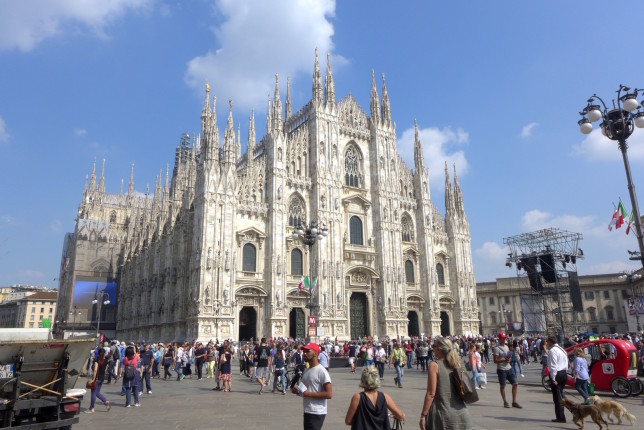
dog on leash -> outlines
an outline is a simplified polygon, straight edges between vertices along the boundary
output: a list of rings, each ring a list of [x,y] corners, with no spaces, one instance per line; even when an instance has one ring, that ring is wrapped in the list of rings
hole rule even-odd
[[[598,425],[600,430],[604,429],[603,428],[601,423],[605,424],[607,430],[608,430],[608,423],[602,418],[600,410],[596,405],[584,405],[575,403],[565,398],[561,400],[561,405],[570,411],[573,416],[574,423],[578,425],[580,429],[584,429],[584,421],[586,417],[590,416],[594,423]]]
[[[590,398],[594,406],[596,406],[606,417],[612,423],[613,421],[610,415],[614,415],[618,420],[618,424],[622,424],[622,418],[627,418],[633,426],[636,419],[636,417],[628,412],[624,406],[619,403],[615,401],[609,400],[605,400],[596,395],[595,395]]]

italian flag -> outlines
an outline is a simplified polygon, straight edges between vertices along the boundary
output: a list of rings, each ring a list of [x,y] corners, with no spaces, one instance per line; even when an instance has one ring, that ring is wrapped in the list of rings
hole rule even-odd
[[[634,220],[634,216],[632,211],[631,213],[628,224],[626,230],[626,234],[628,235],[631,229],[631,226]]]
[[[311,296],[314,292],[317,286],[318,280],[318,278],[317,277],[314,281],[310,290],[310,291]]]
[[[624,219],[628,217],[628,215],[621,201],[620,199],[620,201],[617,209],[618,217],[615,227],[618,229],[624,224]]]
[[[615,210],[612,217],[610,223],[609,221],[608,230],[611,231],[616,224],[618,217],[618,211],[616,208]]]
[[[310,288],[310,282],[308,276],[303,276],[305,277],[302,277],[298,287],[299,292],[303,291],[304,287]]]

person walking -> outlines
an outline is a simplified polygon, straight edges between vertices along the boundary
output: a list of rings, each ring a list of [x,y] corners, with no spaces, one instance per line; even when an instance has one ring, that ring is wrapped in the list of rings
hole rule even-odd
[[[345,419],[345,424],[351,427],[352,430],[389,430],[390,426],[387,410],[391,411],[392,415],[398,420],[404,423],[405,415],[403,411],[399,409],[391,397],[385,392],[379,390],[381,380],[377,369],[373,366],[366,366],[362,368],[360,386],[365,391],[353,394]]]
[[[390,359],[388,367],[391,368],[392,363],[396,371],[397,375],[394,379],[395,385],[399,388],[403,388],[402,383],[402,378],[404,374],[404,368],[406,356],[399,342],[394,339],[394,349],[390,356]]]
[[[292,388],[292,393],[299,395],[303,398],[303,426],[304,430],[321,430],[327,413],[327,400],[332,398],[332,388],[331,379],[328,372],[319,362],[318,357],[320,353],[320,346],[314,343],[310,343],[301,347],[304,353],[304,360],[310,366],[304,372],[299,385]]]
[[[109,362],[105,357],[105,350],[100,348],[98,359],[94,362],[93,371],[93,377],[92,381],[96,384],[91,390],[91,403],[89,408],[84,412],[89,413],[95,413],[95,403],[97,398],[103,402],[109,412],[111,408],[111,404],[100,391],[106,375],[106,372]]]
[[[172,377],[170,370],[169,370],[173,363],[174,359],[174,347],[170,344],[166,350],[165,351],[163,357],[164,379],[165,380]]]
[[[142,378],[145,382],[147,394],[152,394],[151,385],[151,374],[152,364],[154,360],[154,355],[151,349],[150,344],[146,344],[144,351],[140,354],[141,360],[141,372]]]
[[[182,343],[176,343],[176,351],[174,361],[175,359],[175,371],[177,374],[177,381],[181,381],[185,377],[182,372],[185,355],[184,349]]]
[[[130,346],[126,348],[125,355],[123,362],[123,382],[126,392],[126,402],[125,407],[131,407],[131,394],[134,394],[135,407],[140,407],[139,398],[139,392],[138,388],[141,375],[142,377],[141,371],[137,370],[140,358],[138,354],[135,354],[134,347]]]
[[[509,349],[512,354],[511,365],[512,371],[516,378],[517,374],[516,368],[518,367],[520,376],[524,377],[521,361],[521,346],[515,338],[510,345]]]
[[[207,363],[207,378],[211,379],[214,378],[214,369],[216,365],[216,351],[214,345],[215,344],[210,343],[208,344]]]
[[[550,382],[554,405],[556,418],[552,420],[553,422],[566,423],[564,408],[560,403],[564,395],[563,391],[566,385],[567,379],[568,358],[566,353],[562,347],[557,342],[556,336],[552,335],[546,339],[546,346],[548,350],[548,367],[550,374]]]
[[[384,376],[384,367],[387,361],[386,351],[383,348],[381,343],[377,343],[376,347],[376,351],[374,357],[375,364],[379,374],[379,378],[382,379]]]
[[[258,361],[256,375],[256,379],[260,385],[260,389],[258,394],[261,395],[264,387],[267,383],[268,374],[268,370],[272,363],[270,361],[270,350],[266,342],[266,338],[262,338],[260,345],[257,350]]]
[[[219,362],[219,379],[222,383],[224,392],[228,391],[229,392],[231,391],[232,371],[232,355],[230,345],[226,344],[224,348],[223,354],[220,355]]]
[[[573,372],[575,384],[575,388],[584,399],[584,403],[585,405],[589,404],[588,382],[589,380],[588,366],[583,349],[575,346],[574,351],[575,358],[573,362]]]
[[[419,423],[420,429],[443,430],[452,429],[457,430],[473,430],[473,424],[467,406],[458,393],[453,388],[451,373],[455,370],[460,372],[461,360],[458,353],[452,348],[452,344],[447,338],[439,337],[434,340],[433,348],[436,360],[429,364],[427,379],[427,386]]]
[[[286,389],[286,384],[285,367],[284,363],[286,362],[285,353],[283,348],[281,344],[278,345],[276,353],[273,360],[274,374],[273,383],[273,387],[272,391],[273,393],[277,390],[281,392],[284,396]],[[281,381],[279,383],[282,388],[278,388],[278,379]]]
[[[505,387],[507,381],[512,385],[512,407],[521,409],[522,408],[517,401],[518,383],[515,375],[512,371],[510,361],[511,363],[512,355],[506,343],[507,336],[504,332],[500,332],[498,335],[499,344],[493,349],[493,359],[497,366],[497,372],[500,388],[500,392],[505,408],[511,408],[510,404],[506,401]]]
[[[203,366],[206,361],[208,351],[206,347],[200,342],[197,345],[197,349],[195,353],[195,365],[197,373],[197,380],[201,380],[202,378]]]

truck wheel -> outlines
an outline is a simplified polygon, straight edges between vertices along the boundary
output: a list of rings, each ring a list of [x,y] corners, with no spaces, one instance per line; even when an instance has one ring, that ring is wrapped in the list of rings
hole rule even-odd
[[[550,378],[547,376],[543,376],[542,379],[542,384],[545,389],[549,392],[551,392]]]
[[[631,387],[631,395],[634,396],[639,396],[642,392],[644,388],[644,386],[641,381],[637,376],[636,378],[632,378],[628,379],[628,381]]]
[[[613,392],[617,397],[624,398],[628,397],[632,391],[631,386],[626,378],[622,377],[615,377],[611,382],[611,388]]]

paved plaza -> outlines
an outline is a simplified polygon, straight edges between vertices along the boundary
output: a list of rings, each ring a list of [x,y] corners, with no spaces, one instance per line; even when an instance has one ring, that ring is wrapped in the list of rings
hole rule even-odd
[[[97,404],[95,414],[81,413],[80,422],[74,429],[111,430],[128,426],[149,429],[207,429],[220,428],[278,430],[302,428],[302,399],[290,393],[283,395],[270,392],[270,385],[261,396],[257,394],[259,387],[257,383],[249,384],[248,378],[233,373],[233,391],[229,393],[211,391],[215,384],[211,379],[195,380],[171,381],[153,380],[153,395],[141,394],[141,407],[124,408],[125,398],[120,396],[120,382],[104,386],[102,391],[113,404],[112,411],[106,412],[104,406]],[[524,369],[525,378],[520,378],[518,402],[525,408],[521,410],[503,408],[495,372],[495,366],[490,364],[488,375],[490,380],[486,389],[479,391],[480,401],[469,407],[476,429],[577,429],[567,411],[568,424],[558,424],[550,422],[554,415],[552,396],[539,385],[541,365],[533,364]],[[403,380],[404,389],[395,388],[393,380],[395,372],[391,369],[386,369],[381,389],[389,393],[397,404],[407,415],[406,429],[417,429],[426,385],[426,374],[415,369],[406,371]],[[347,369],[335,368],[330,370],[333,386],[333,399],[328,401],[328,412],[324,429],[339,429],[348,428],[343,422],[352,394],[358,391],[359,373],[351,374]],[[611,428],[640,428],[644,420],[644,395],[619,400],[638,420],[635,427],[611,425]],[[82,403],[83,411],[90,405],[89,391]],[[580,397],[573,388],[567,391],[577,402]],[[587,428],[591,430],[599,428],[588,419]],[[86,379],[80,379],[77,385],[84,385]],[[509,385],[506,390],[509,400],[511,396]]]

